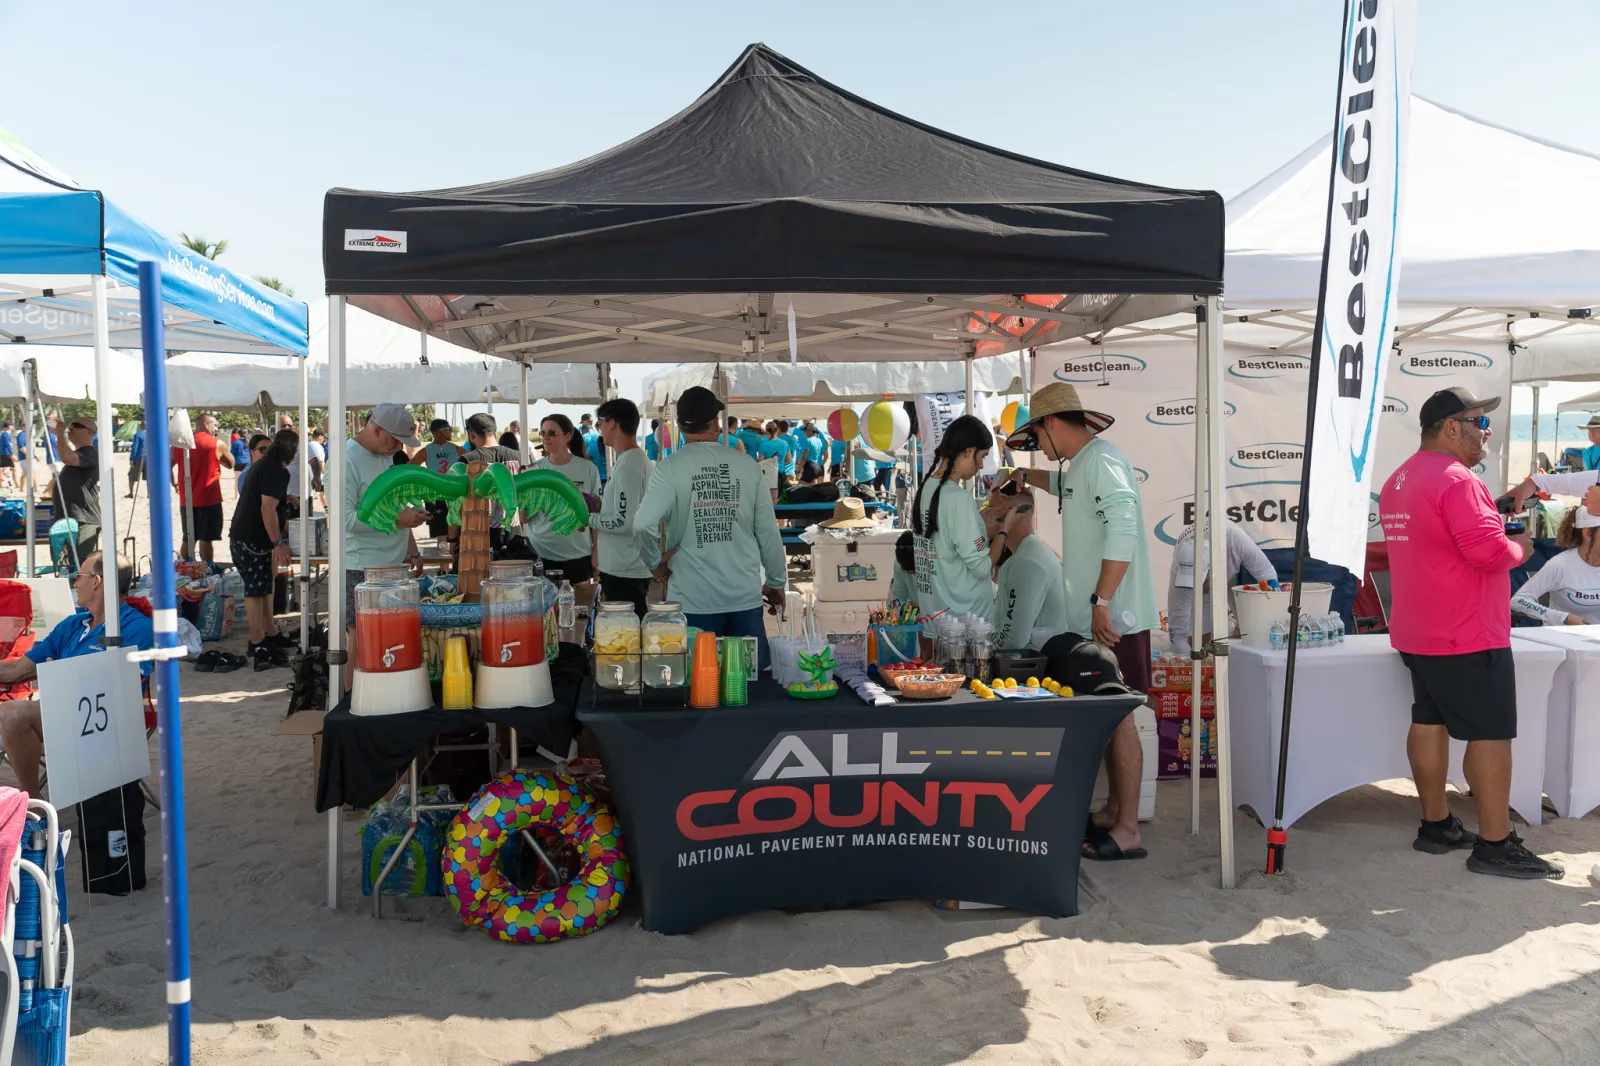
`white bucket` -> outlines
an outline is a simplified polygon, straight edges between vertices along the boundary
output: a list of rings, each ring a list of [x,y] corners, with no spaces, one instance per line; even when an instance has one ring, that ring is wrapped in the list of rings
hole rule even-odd
[[[1244,645],[1265,648],[1270,646],[1270,631],[1274,622],[1282,621],[1287,627],[1291,592],[1282,590],[1261,590],[1255,586],[1237,586],[1233,588],[1234,609]],[[1330,612],[1332,584],[1324,582],[1302,582],[1301,615],[1322,617]]]

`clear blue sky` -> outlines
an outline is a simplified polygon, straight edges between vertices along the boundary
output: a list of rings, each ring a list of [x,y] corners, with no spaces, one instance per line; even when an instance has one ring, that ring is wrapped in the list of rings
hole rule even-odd
[[[280,276],[307,299],[323,291],[318,238],[323,192],[334,185],[403,191],[462,184],[542,170],[601,150],[666,118],[695,97],[752,41],[762,40],[829,79],[919,120],[1010,149],[1124,178],[1237,193],[1312,142],[1329,124],[1340,0],[947,3],[815,0],[805,3],[369,3],[340,0],[275,4],[0,0],[0,124],[87,186],[99,187],[158,229],[230,240],[224,262],[239,271]],[[1421,94],[1512,128],[1600,153],[1600,5],[1591,0],[1541,0],[1537,3],[1423,0],[1414,85]]]

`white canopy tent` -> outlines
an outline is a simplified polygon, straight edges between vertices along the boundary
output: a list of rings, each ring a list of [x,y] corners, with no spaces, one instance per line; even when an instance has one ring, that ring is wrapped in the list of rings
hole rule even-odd
[[[464,349],[443,337],[426,335],[360,310],[350,310],[347,322],[346,404],[363,407],[387,400],[439,403],[465,403],[515,399],[524,394],[556,403],[593,403],[604,391],[599,371],[590,364],[532,364],[524,381],[522,364]],[[169,358],[169,402],[178,407],[214,408],[255,406],[265,394],[271,406],[297,405],[301,395],[300,361],[292,357],[194,353]],[[309,356],[305,365],[310,406],[328,406],[328,300],[324,298],[309,305]]]
[[[793,365],[786,361],[761,363],[683,364],[645,379],[646,403],[651,412],[667,410],[684,390],[695,385],[711,389],[733,405],[759,401],[764,411],[772,402],[801,402],[826,406],[825,415],[845,403],[913,399],[918,395],[940,392],[953,393],[968,389],[963,363],[945,361],[914,364],[892,362],[831,364],[822,375],[814,365]],[[1026,384],[1016,358],[981,358],[972,362],[972,390],[989,393],[1022,393]]]
[[[95,349],[47,345],[0,347],[0,403],[23,403],[27,401],[24,364],[29,358],[36,361],[37,400],[57,403],[107,399],[114,403],[139,403],[143,389],[142,366],[138,355],[114,349],[108,351],[106,365],[106,396],[100,397],[91,388],[95,371]],[[286,362],[297,357],[273,357]]]

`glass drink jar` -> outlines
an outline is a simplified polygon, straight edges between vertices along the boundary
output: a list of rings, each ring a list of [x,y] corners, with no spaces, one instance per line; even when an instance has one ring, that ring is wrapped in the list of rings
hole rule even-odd
[[[490,563],[489,577],[481,587],[482,620],[481,653],[484,666],[511,667],[535,665],[546,661],[544,622],[545,606],[534,581],[531,561],[502,561]]]
[[[423,664],[421,630],[420,589],[405,565],[367,567],[363,581],[355,588],[355,621],[357,648],[357,669],[367,673],[389,673],[421,668]]]
[[[654,688],[680,688],[688,683],[688,623],[680,605],[675,603],[659,603],[651,605],[642,622],[642,678],[645,685]]]
[[[593,646],[596,684],[603,688],[619,691],[637,692],[639,688],[639,671],[641,644],[640,621],[631,602],[602,602],[595,617]]]

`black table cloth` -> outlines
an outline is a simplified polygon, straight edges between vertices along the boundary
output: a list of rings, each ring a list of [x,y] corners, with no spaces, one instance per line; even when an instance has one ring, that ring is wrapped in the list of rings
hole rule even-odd
[[[998,904],[1052,917],[1076,914],[1080,847],[1099,762],[1113,730],[1143,697],[1087,696],[1041,700],[980,700],[966,690],[946,701],[904,701],[885,707],[869,707],[846,689],[829,701],[798,701],[765,677],[751,685],[748,706],[707,710],[593,710],[586,687],[577,716],[599,744],[641,896],[646,930],[682,933],[719,918],[772,907],[840,905],[886,899],[956,899]]]
[[[350,710],[348,694],[324,719],[315,808],[319,812],[347,804],[365,806],[374,803],[386,793],[426,741],[439,734],[458,732],[491,723],[517,729],[519,742],[528,742],[564,754],[579,730],[574,715],[587,666],[585,652],[578,645],[563,643],[557,660],[550,665],[555,702],[541,709],[524,707],[445,711],[436,705],[429,710],[379,716],[356,716]]]

